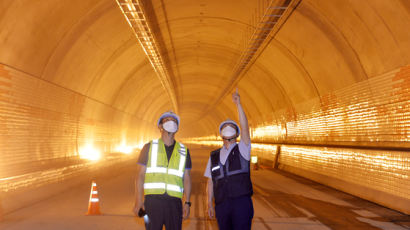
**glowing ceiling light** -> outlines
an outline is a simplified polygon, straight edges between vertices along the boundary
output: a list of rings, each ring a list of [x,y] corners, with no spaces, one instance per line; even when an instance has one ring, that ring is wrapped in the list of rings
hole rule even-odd
[[[131,11],[135,11],[130,4],[127,4],[128,9]]]

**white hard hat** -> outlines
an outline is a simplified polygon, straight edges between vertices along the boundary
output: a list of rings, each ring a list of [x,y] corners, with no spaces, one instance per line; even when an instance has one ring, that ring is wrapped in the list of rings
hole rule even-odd
[[[157,124],[157,126],[159,126],[162,120],[163,119],[169,117],[171,117],[177,120],[178,127],[180,123],[180,119],[179,116],[172,112],[166,112],[162,114],[159,118]]]
[[[237,135],[239,136],[240,134],[240,130],[238,125],[235,121],[228,119],[224,121],[220,124],[219,129],[220,134],[221,134],[222,128],[225,124],[233,124],[235,127],[237,131]]]

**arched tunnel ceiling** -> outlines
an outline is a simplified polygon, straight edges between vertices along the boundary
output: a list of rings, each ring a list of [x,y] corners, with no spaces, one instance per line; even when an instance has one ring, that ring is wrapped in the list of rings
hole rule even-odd
[[[296,111],[305,109],[297,105],[335,91],[410,64],[410,34],[408,30],[410,23],[410,0],[369,0],[357,1],[335,0],[302,0],[297,6],[247,71],[232,88],[238,87],[251,125],[258,125],[277,111],[286,110]],[[117,4],[115,0],[74,0],[66,1],[46,0],[40,1],[18,0],[1,0],[0,5],[0,63],[75,92],[148,122],[154,125],[160,113],[173,109],[172,103]],[[222,90],[228,88],[234,67],[244,48],[243,41],[251,21],[263,6],[263,1],[244,0],[212,1],[172,0],[145,1],[153,10],[148,16],[155,22],[154,31],[170,64],[183,128],[180,136],[197,136],[215,134],[218,123],[228,117],[236,118],[236,109]],[[219,95],[225,96],[216,104]]]

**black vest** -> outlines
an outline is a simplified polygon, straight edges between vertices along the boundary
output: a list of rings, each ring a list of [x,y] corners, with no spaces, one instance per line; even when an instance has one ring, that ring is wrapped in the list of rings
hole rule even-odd
[[[220,149],[211,152],[211,172],[213,183],[213,188],[215,200],[215,204],[222,203],[226,199],[230,198],[234,198],[246,195],[252,196],[253,192],[252,185],[250,177],[250,161],[248,161],[241,156],[238,145],[236,144],[229,154],[224,166],[220,163]]]

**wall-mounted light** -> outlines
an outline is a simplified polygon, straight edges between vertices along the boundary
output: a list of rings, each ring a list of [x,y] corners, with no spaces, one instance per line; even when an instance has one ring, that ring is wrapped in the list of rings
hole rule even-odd
[[[256,156],[251,156],[251,163],[256,164],[258,161],[258,157]]]
[[[97,149],[91,144],[88,144],[83,147],[79,149],[79,154],[81,159],[86,159],[94,161],[97,161],[101,159],[101,152]]]
[[[116,151],[119,152],[126,154],[131,154],[133,150],[133,148],[134,147],[123,144],[119,145],[121,146],[117,146]]]

